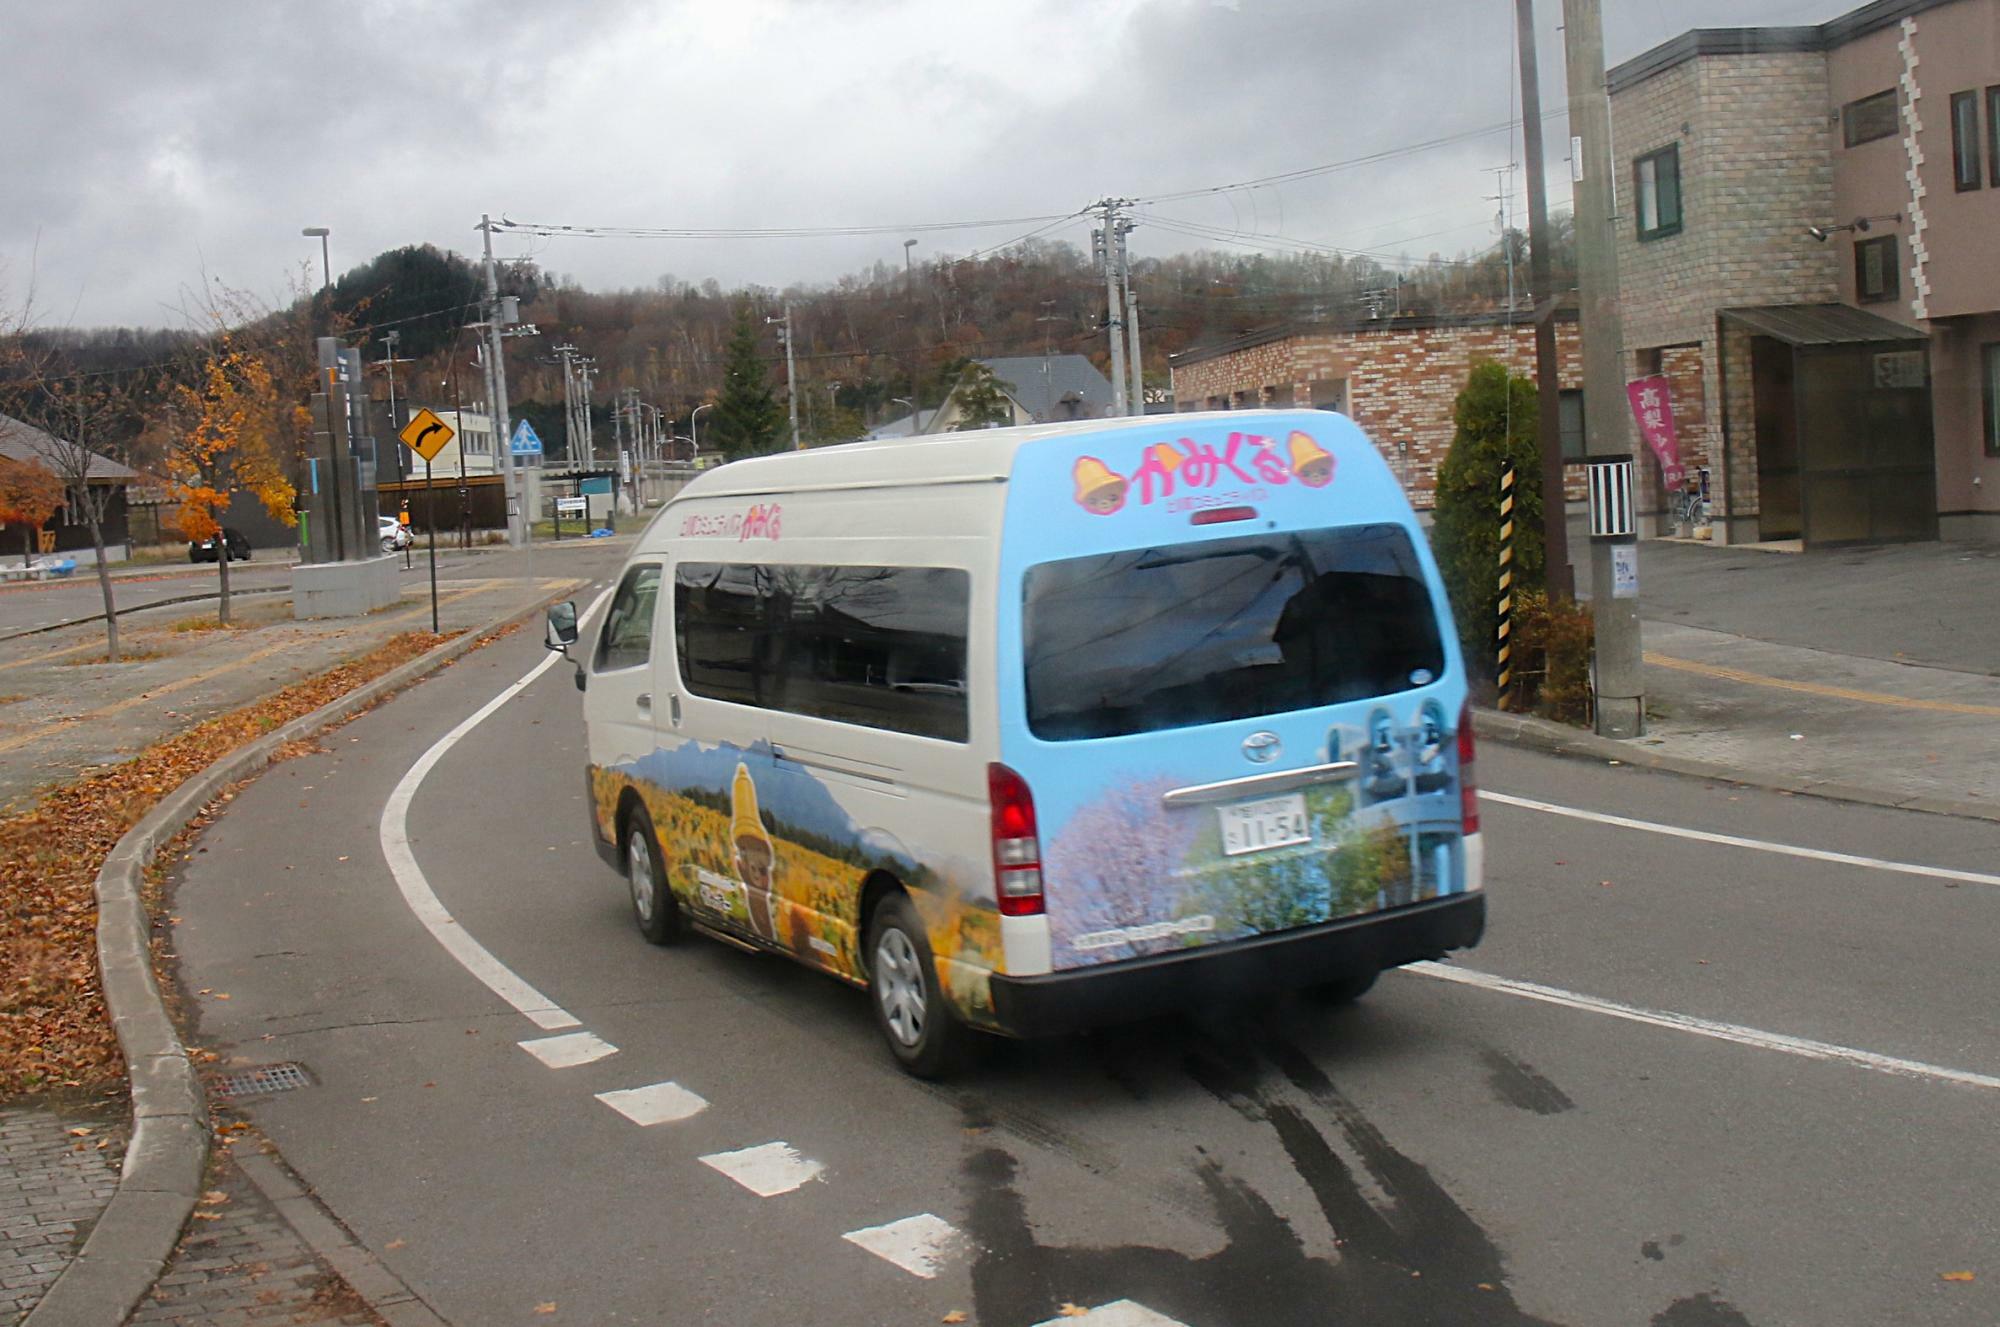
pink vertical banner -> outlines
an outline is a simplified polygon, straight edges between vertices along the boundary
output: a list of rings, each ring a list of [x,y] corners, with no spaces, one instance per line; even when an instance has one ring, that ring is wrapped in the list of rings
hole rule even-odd
[[[1680,457],[1670,395],[1669,381],[1665,376],[1655,375],[1630,381],[1627,386],[1628,398],[1642,438],[1658,459],[1666,488],[1670,493],[1679,491],[1684,484],[1685,471]]]

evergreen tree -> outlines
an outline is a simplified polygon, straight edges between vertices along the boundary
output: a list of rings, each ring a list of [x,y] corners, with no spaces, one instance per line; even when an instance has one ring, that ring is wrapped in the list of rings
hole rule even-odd
[[[998,382],[990,367],[975,361],[967,363],[960,373],[955,391],[961,417],[954,426],[954,431],[973,430],[1012,424],[1012,410],[1002,389],[1014,384]]]
[[[1503,365],[1490,362],[1477,365],[1455,404],[1456,435],[1438,472],[1432,545],[1450,596],[1469,671],[1483,677],[1494,672],[1494,629],[1498,605],[1499,479],[1506,460],[1515,466],[1515,532],[1514,587],[1518,592],[1544,589],[1543,509],[1537,429],[1537,390],[1531,379],[1509,375]]]
[[[740,304],[727,348],[722,390],[715,408],[710,443],[727,461],[773,451],[779,434],[782,414],[771,386],[751,307]]]

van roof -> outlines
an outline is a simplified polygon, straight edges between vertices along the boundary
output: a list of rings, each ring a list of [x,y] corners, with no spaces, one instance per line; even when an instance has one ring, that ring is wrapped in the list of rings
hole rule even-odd
[[[1004,481],[1011,475],[1017,451],[1048,439],[1148,430],[1156,432],[1223,420],[1245,425],[1274,417],[1295,417],[1304,411],[1296,410],[1214,411],[1070,421],[850,443],[736,461],[705,472],[686,485],[666,506],[703,498],[752,497],[817,490],[923,486]]]

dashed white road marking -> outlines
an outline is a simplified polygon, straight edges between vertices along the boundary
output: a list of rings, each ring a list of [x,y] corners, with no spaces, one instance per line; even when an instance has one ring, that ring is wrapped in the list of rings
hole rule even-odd
[[[1820,1061],[1840,1063],[1881,1073],[1989,1089],[2000,1089],[2000,1077],[1921,1062],[1672,1012],[1639,1007],[1454,965],[1428,961],[1408,965],[1407,970],[1425,976],[1618,1019]]]
[[[1582,809],[1481,789],[1480,799],[1504,805],[1583,821],[1688,840],[1827,863],[1956,882],[2000,887],[2000,875],[1894,861],[1693,829]]]
[[[706,1109],[709,1103],[702,1097],[670,1081],[640,1087],[597,1093],[595,1098],[638,1125],[649,1126],[688,1119]]]
[[[740,1150],[706,1155],[698,1159],[760,1197],[770,1197],[793,1191],[805,1184],[822,1177],[825,1169],[821,1163],[801,1156],[788,1142],[777,1141]]]
[[[548,1067],[555,1069],[573,1067],[594,1062],[617,1053],[617,1048],[587,1030],[519,1041],[517,1044]]]
[[[1186,1325],[1129,1300],[1121,1300],[1094,1308],[1080,1315],[1060,1316],[1035,1325],[1035,1327],[1137,1327],[1186,1327]]]
[[[919,1278],[933,1279],[943,1267],[963,1246],[963,1237],[954,1226],[933,1214],[923,1213],[882,1225],[847,1232],[843,1238]]]
[[[512,971],[462,928],[434,893],[411,848],[407,825],[409,808],[424,779],[448,751],[487,718],[548,670],[562,655],[551,653],[431,746],[404,775],[388,798],[379,825],[380,846],[406,903],[430,933],[465,969],[518,1011],[544,1029],[552,1031],[580,1026],[580,1021]],[[580,616],[580,622],[595,613],[612,591],[607,587]]]

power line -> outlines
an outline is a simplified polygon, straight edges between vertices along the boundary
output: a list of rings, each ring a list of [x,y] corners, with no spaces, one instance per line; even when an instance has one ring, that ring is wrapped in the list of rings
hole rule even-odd
[[[1078,212],[960,221],[862,225],[752,228],[589,226],[521,221],[503,217],[494,224],[496,230],[547,236],[641,239],[767,239],[840,237],[919,233],[932,233],[1063,222],[1082,214]]]

